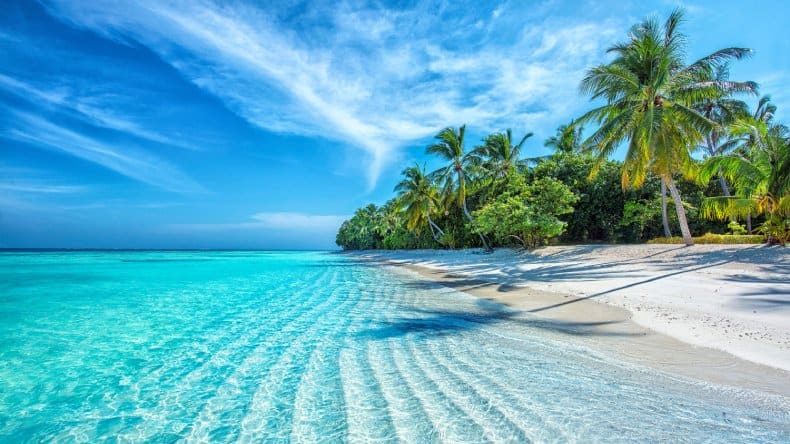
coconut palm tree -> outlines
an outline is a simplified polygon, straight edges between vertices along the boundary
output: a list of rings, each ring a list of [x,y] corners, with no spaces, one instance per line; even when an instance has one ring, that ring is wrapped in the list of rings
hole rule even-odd
[[[525,134],[517,144],[513,144],[512,132],[510,128],[504,132],[494,133],[489,135],[483,140],[484,144],[474,148],[468,155],[468,159],[471,164],[478,166],[482,169],[489,178],[496,179],[506,178],[511,170],[520,169],[526,169],[530,163],[538,162],[539,158],[531,158],[521,159],[521,153],[525,141],[534,135],[530,132]]]
[[[714,174],[720,174],[732,182],[736,190],[735,196],[724,196],[705,199],[702,206],[702,216],[714,219],[723,219],[729,217],[747,217],[754,213],[763,213],[766,217],[766,223],[763,228],[770,242],[777,241],[783,243],[787,242],[790,231],[790,131],[783,125],[772,125],[754,118],[744,118],[733,124],[731,130],[734,136],[741,136],[744,143],[731,153],[707,159],[700,173],[700,180],[707,182]]]
[[[444,129],[435,136],[437,142],[427,147],[426,152],[437,156],[449,163],[430,174],[435,178],[444,180],[444,195],[448,197],[456,197],[458,203],[461,207],[466,218],[471,224],[473,220],[467,206],[467,198],[466,160],[464,150],[465,124],[457,129],[450,127]],[[487,250],[491,250],[484,235],[478,232],[482,245]]]
[[[768,123],[772,120],[777,108],[771,101],[770,95],[765,95],[760,98],[757,108],[752,116],[757,120]]]
[[[394,231],[399,224],[401,219],[401,210],[399,202],[395,199],[391,199],[378,209],[378,214],[373,228],[380,238],[384,238]]]
[[[727,132],[726,127],[740,117],[748,114],[748,106],[744,101],[731,98],[734,94],[741,93],[757,94],[758,85],[754,82],[735,82],[729,80],[729,64],[722,64],[710,73],[710,80],[718,82],[722,88],[695,104],[695,109],[707,118],[717,124],[706,134],[703,147],[706,152],[707,156],[713,157],[723,154],[729,145],[726,141]],[[729,187],[725,178],[719,174],[719,182],[725,196],[730,196]]]
[[[358,220],[364,221],[366,222],[359,227],[359,234],[363,237],[367,237],[372,236],[376,233],[375,226],[379,215],[378,210],[375,204],[368,204],[367,206],[357,209],[355,215]]]
[[[727,122],[731,125],[736,122],[740,123],[741,130],[739,135],[734,134],[739,130],[729,132],[727,140],[721,144],[719,149],[720,153],[739,152],[743,157],[748,151],[748,147],[754,147],[759,143],[757,131],[743,130],[745,122],[747,128],[750,126],[749,119],[744,118],[742,113],[732,122]],[[759,99],[758,104],[752,116],[752,122],[762,128],[761,124],[770,125],[772,121],[777,108],[772,102],[769,95],[764,95]],[[752,235],[752,213],[747,213],[745,218],[748,233]],[[725,188],[724,192],[724,196],[730,196],[729,190]],[[719,175],[720,180],[725,184],[726,180],[722,175]]]
[[[553,148],[556,153],[572,153],[579,152],[581,147],[583,127],[580,125],[576,125],[574,121],[572,121],[566,125],[562,125],[557,128],[556,135],[551,137],[544,142],[544,147]]]
[[[434,222],[431,216],[436,210],[439,198],[437,190],[433,183],[425,173],[424,169],[416,165],[402,170],[404,179],[396,185],[395,190],[401,203],[405,207],[406,225],[408,229],[412,230],[423,227],[427,224],[435,240],[441,244],[441,239],[446,233]]]
[[[695,174],[691,153],[716,124],[693,108],[694,104],[713,96],[725,87],[720,80],[710,80],[710,73],[729,60],[745,58],[751,51],[744,48],[728,48],[717,51],[689,65],[684,64],[683,57],[686,44],[684,35],[677,31],[683,15],[680,10],[674,10],[662,26],[654,19],[648,19],[632,28],[629,41],[612,46],[608,51],[616,56],[611,63],[596,66],[588,71],[581,83],[582,92],[591,96],[592,100],[603,100],[607,103],[590,111],[578,120],[582,123],[592,121],[601,125],[583,144],[596,152],[600,164],[622,144],[627,142],[627,150],[622,169],[622,185],[624,189],[641,186],[649,172],[656,174],[665,184],[673,199],[685,245],[694,245],[680,194],[674,182],[673,175],[680,173],[690,178]]]

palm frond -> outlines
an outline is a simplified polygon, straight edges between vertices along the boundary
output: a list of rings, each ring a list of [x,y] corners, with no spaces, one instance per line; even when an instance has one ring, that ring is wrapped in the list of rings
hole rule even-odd
[[[740,218],[744,218],[751,214],[757,213],[757,208],[753,199],[734,197],[712,197],[704,199],[700,207],[701,216],[707,219],[720,220],[725,220],[732,217]]]

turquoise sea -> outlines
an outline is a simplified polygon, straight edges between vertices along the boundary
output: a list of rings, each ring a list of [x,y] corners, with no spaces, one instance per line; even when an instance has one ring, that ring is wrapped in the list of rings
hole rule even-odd
[[[0,253],[0,442],[371,442],[790,442],[790,401],[753,392],[691,382],[625,364],[570,341],[538,324],[511,318],[513,313],[492,303],[413,279],[407,272],[361,263],[345,255],[316,252],[10,252]]]

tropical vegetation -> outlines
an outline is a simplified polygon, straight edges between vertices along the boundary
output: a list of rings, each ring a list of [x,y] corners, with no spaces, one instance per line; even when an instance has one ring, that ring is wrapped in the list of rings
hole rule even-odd
[[[775,120],[776,107],[767,96],[760,98],[753,113],[745,99],[759,94],[756,82],[730,80],[730,63],[749,57],[750,49],[734,47],[720,49],[689,64],[685,63],[686,38],[679,30],[684,15],[677,9],[662,23],[650,18],[631,28],[628,39],[609,48],[612,61],[590,68],[581,82],[580,91],[598,105],[559,129],[542,144],[555,152],[547,156],[529,156],[531,132],[515,139],[511,129],[489,133],[478,145],[467,149],[467,125],[441,129],[425,150],[440,166],[430,173],[418,164],[403,170],[396,196],[381,206],[371,204],[360,209],[340,227],[336,244],[346,249],[451,248],[511,246],[530,248],[552,242],[681,242],[689,246],[695,242],[734,243],[764,241],[783,244],[790,241],[790,129]],[[611,160],[614,153],[623,148],[624,160]],[[668,196],[672,199],[676,211],[668,212]],[[678,229],[681,237],[673,237],[672,228]],[[593,129],[585,139],[585,127]]]

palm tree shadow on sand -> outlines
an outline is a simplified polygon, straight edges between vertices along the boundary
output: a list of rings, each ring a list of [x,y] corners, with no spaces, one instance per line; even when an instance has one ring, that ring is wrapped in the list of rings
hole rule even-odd
[[[481,299],[476,302],[476,311],[424,309],[413,308],[405,311],[415,314],[411,316],[401,316],[393,319],[379,321],[376,327],[361,331],[356,335],[362,339],[380,340],[408,336],[438,337],[479,330],[494,325],[508,323],[520,325],[524,327],[578,336],[637,336],[642,334],[601,328],[622,322],[623,321],[576,322],[539,318],[524,311],[513,309]]]

